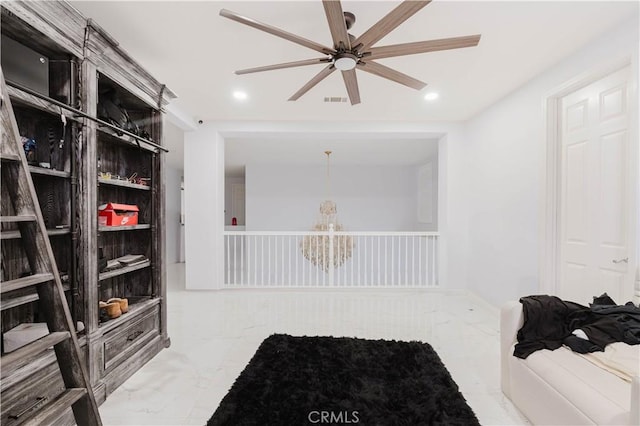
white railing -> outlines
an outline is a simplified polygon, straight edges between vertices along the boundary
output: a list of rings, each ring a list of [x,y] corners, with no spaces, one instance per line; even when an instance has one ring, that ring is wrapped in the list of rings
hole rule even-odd
[[[421,287],[426,288],[438,286],[438,233],[425,232],[250,232],[226,231],[224,235],[225,255],[225,288],[304,287]],[[317,265],[303,255],[303,249],[314,254]],[[339,260],[346,257],[343,263]]]

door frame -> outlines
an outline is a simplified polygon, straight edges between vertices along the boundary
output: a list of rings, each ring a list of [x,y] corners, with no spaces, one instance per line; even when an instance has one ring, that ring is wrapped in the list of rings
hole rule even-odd
[[[541,176],[541,201],[539,211],[540,224],[539,231],[540,238],[539,253],[539,290],[541,294],[558,294],[559,270],[559,242],[560,220],[559,213],[561,154],[560,104],[563,97],[587,86],[627,66],[631,66],[631,77],[629,83],[630,93],[628,105],[630,138],[629,160],[632,164],[629,179],[632,187],[629,192],[632,196],[630,218],[630,231],[634,233],[634,239],[630,241],[629,268],[635,272],[634,283],[634,297],[636,304],[640,298],[640,274],[638,256],[640,241],[638,235],[640,229],[639,218],[640,209],[638,205],[640,198],[639,172],[640,154],[638,146],[638,74],[637,59],[626,56],[579,75],[552,90],[545,98],[543,107],[546,120],[546,143],[544,147]],[[616,301],[621,304],[627,301]]]

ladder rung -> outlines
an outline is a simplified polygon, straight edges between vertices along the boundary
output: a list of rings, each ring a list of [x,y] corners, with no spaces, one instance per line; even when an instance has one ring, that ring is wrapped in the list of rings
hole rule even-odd
[[[65,391],[38,410],[36,414],[29,418],[27,420],[23,425],[53,425],[72,405],[87,393],[85,388],[70,388]]]
[[[20,161],[20,156],[16,154],[6,153],[2,153],[0,154],[0,158],[3,162],[6,161],[13,161],[15,162]]]
[[[29,363],[40,354],[45,351],[50,347],[70,338],[70,333],[67,331],[63,331],[59,332],[54,332],[47,335],[3,356],[0,360],[2,368],[1,367],[0,373],[2,378],[6,377],[19,368]]]
[[[8,281],[2,282],[0,285],[0,293],[5,293],[27,287],[43,283],[54,279],[54,275],[51,273],[40,273]]]
[[[10,216],[1,216],[0,218],[0,222],[3,223],[26,222],[33,222],[37,220],[36,215],[30,214],[26,215]]]

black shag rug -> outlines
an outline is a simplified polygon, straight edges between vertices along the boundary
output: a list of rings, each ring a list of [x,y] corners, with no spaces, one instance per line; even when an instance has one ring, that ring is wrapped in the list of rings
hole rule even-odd
[[[478,420],[433,348],[426,343],[325,337],[294,337],[277,333],[264,340],[248,365],[240,375],[207,424],[212,425],[276,425],[280,426],[341,424],[382,425],[479,425]]]

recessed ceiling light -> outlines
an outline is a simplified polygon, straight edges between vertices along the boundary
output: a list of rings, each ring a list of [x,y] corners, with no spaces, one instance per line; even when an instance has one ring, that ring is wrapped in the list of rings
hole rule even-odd
[[[245,100],[248,98],[248,94],[246,92],[242,91],[234,91],[233,93],[233,97],[238,100]]]
[[[429,92],[425,94],[424,99],[430,101],[436,100],[439,96],[439,94],[435,92]]]

